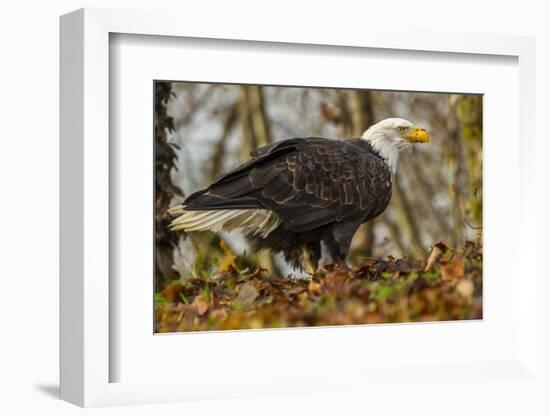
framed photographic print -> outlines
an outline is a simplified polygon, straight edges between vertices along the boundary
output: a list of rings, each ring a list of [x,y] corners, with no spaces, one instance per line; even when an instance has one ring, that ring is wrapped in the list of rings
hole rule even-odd
[[[525,243],[534,240],[536,218],[526,213],[531,199],[533,165],[524,144],[534,142],[534,41],[529,38],[472,34],[431,34],[373,30],[360,36],[352,30],[328,36],[319,27],[304,34],[297,30],[281,31],[274,25],[242,26],[247,36],[233,33],[228,23],[205,26],[188,17],[169,14],[86,9],[61,17],[61,244],[61,397],[82,406],[148,403],[211,398],[338,391],[365,391],[382,395],[387,387],[427,389],[430,384],[464,382],[490,396],[499,394],[495,383],[535,385],[536,307],[534,300],[536,272]],[[231,382],[211,375],[215,371],[231,376]]]
[[[155,80],[155,327],[158,332],[167,332],[475,319],[482,319],[482,95],[202,83]],[[426,128],[408,120],[420,120]]]

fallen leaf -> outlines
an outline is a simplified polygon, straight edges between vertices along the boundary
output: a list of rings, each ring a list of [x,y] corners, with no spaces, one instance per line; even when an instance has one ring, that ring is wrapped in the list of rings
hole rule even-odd
[[[192,303],[191,302],[190,309],[193,310],[197,315],[201,316],[204,315],[207,311],[209,307],[207,302],[199,295],[200,296],[196,296]]]
[[[396,272],[407,273],[409,273],[416,269],[413,263],[409,261],[400,259],[401,260],[397,260],[393,265],[392,263],[392,270]]]
[[[380,259],[376,264],[376,271],[377,273],[381,273],[387,270],[389,266],[390,263],[387,261]],[[392,256],[388,256],[389,259]]]
[[[237,256],[232,252],[224,241],[221,239],[219,244],[224,254],[222,259],[221,259],[219,267],[220,271],[230,271],[238,269],[235,262]]]
[[[327,274],[322,281],[322,289],[327,292],[331,292],[340,293],[344,292],[346,287],[349,280],[348,273],[340,270],[336,270]]]
[[[286,296],[290,296],[299,294],[305,291],[307,289],[301,286],[294,286],[285,290],[284,292]]]
[[[182,285],[178,283],[169,283],[162,291],[161,293],[165,300],[170,303],[175,302],[180,300],[179,293],[181,293],[183,289],[183,285]]]
[[[321,286],[319,283],[312,281],[311,281],[308,286],[308,289],[310,293],[315,294],[319,294],[321,291]]]
[[[222,308],[220,308],[213,310],[210,314],[210,318],[221,321],[227,319],[227,317],[228,315],[226,310]]]
[[[456,287],[456,291],[465,298],[467,299],[471,299],[474,293],[474,286],[473,282],[469,279],[460,279],[457,284]]]
[[[452,281],[458,279],[464,275],[464,255],[461,253],[456,253],[450,261],[440,264],[442,280]]]
[[[441,242],[438,242],[431,248],[428,257],[424,271],[424,272],[428,272],[432,269],[434,265],[439,259],[447,250],[448,249],[446,245]]]
[[[239,286],[239,293],[237,298],[243,305],[248,306],[252,304],[260,294],[252,282],[247,282]]]

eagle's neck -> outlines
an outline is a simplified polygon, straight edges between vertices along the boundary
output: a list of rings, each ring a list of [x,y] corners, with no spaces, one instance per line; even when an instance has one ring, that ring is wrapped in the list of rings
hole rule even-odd
[[[363,134],[362,138],[368,142],[373,150],[375,152],[384,160],[393,174],[395,174],[397,169],[400,149],[401,151],[403,147],[403,143],[387,138],[383,131],[369,129]]]

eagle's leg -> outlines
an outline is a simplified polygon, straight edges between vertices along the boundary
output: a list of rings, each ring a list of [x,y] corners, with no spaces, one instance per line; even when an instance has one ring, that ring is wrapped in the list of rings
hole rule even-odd
[[[335,263],[337,263],[346,268],[348,268],[346,261],[353,237],[361,222],[342,223],[335,223],[332,227],[330,234],[324,240],[330,255]]]
[[[319,243],[308,243],[302,247],[302,251],[301,260],[302,269],[308,273],[308,274],[313,275],[317,272],[317,270],[321,255],[321,248]]]

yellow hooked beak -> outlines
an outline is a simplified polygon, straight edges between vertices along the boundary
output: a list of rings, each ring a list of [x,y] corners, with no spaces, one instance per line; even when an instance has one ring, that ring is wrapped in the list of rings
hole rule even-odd
[[[414,143],[425,143],[429,142],[430,138],[430,137],[427,131],[423,128],[419,126],[416,125],[411,128],[410,133],[405,136],[404,135],[404,139]]]

